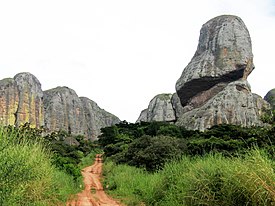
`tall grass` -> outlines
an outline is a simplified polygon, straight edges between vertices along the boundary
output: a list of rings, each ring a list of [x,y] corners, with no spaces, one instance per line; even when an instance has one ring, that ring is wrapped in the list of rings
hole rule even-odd
[[[180,205],[188,205],[193,206],[200,205],[219,206],[217,205],[234,206],[248,205],[255,206],[268,206],[275,205],[275,185],[274,160],[269,159],[265,153],[258,150],[254,150],[241,157],[230,158],[217,154],[212,154],[202,157],[198,157],[194,158],[184,157],[179,161],[166,164],[162,171],[152,174],[143,171],[139,169],[123,165],[115,165],[109,162],[104,168],[105,180],[105,186],[109,185],[109,192],[114,195],[120,195],[128,205],[138,205],[142,202],[146,205],[162,205],[164,206],[171,205],[175,206]]]
[[[116,165],[112,162],[108,161],[104,163],[103,175],[104,177],[104,185],[107,191],[112,195],[116,196],[116,198],[121,199],[127,206],[136,205],[143,202],[152,202],[151,197],[156,197],[155,190],[161,183],[162,177],[157,173],[153,174],[149,174],[149,173],[141,169],[125,165]]]
[[[51,153],[45,148],[41,142],[37,141],[27,140],[29,138],[24,138],[19,140],[17,139],[18,135],[16,130],[12,130],[5,128],[0,128],[0,205],[8,206],[11,205],[56,205],[63,201],[65,202],[69,194],[76,192],[74,188],[77,188],[73,180],[73,178],[53,167],[51,163]]]

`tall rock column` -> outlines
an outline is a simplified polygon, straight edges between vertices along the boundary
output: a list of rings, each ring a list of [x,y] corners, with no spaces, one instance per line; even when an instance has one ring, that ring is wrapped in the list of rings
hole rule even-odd
[[[43,92],[41,88],[41,85],[39,81],[36,77],[29,73],[18,73],[14,78],[15,81],[19,92],[19,102],[18,107],[16,113],[16,125],[20,125],[21,123],[28,122],[32,125],[36,127],[42,126],[44,124],[43,103],[42,96],[43,98]]]
[[[199,44],[195,53],[189,64],[185,68],[181,76],[176,84],[176,90],[183,108],[183,113],[180,117],[177,123],[190,129],[198,129],[203,130],[217,124],[239,124],[244,126],[261,125],[260,117],[265,110],[269,108],[269,104],[257,95],[251,93],[250,86],[246,80],[248,76],[254,68],[251,40],[248,30],[243,22],[239,17],[228,15],[223,15],[212,19],[203,25],[200,32]]]
[[[56,131],[63,130],[69,133],[74,135],[83,134],[88,130],[85,123],[85,117],[84,112],[81,101],[77,95],[75,91],[67,87],[58,87],[56,88],[44,91],[44,95],[43,102],[44,100],[45,122],[45,127],[51,131]]]
[[[18,126],[27,122],[34,127],[39,127],[44,125],[43,100],[42,102],[43,94],[40,83],[36,77],[29,73],[18,73],[14,78],[10,78],[4,79],[0,81],[0,122],[5,125],[16,125]]]

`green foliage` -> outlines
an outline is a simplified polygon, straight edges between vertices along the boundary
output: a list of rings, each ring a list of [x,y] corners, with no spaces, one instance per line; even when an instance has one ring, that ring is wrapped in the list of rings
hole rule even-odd
[[[186,130],[185,128],[164,122],[158,122],[130,124],[126,122],[120,124],[102,129],[102,134],[99,138],[99,143],[102,147],[106,156],[111,158],[117,163],[127,163],[127,164],[145,168],[149,171],[153,171],[161,168],[164,163],[172,158],[182,154],[193,156],[198,155],[204,155],[213,152],[223,153],[225,155],[230,156],[246,152],[247,149],[253,148],[256,146],[267,149],[270,155],[273,155],[275,150],[275,126],[265,127],[256,127],[246,128],[234,125],[220,125],[214,126],[204,132]]]
[[[124,161],[130,165],[139,167],[144,168],[148,171],[154,171],[162,168],[165,162],[174,159],[179,158],[183,153],[186,149],[186,142],[182,139],[178,139],[174,137],[164,136],[158,136],[152,137],[148,136],[144,136],[140,138],[133,141],[129,146],[127,151],[125,152]]]
[[[53,153],[54,153],[53,164],[61,170],[62,170],[71,175],[76,179],[80,177],[81,176],[80,169],[78,165],[81,163],[81,159],[86,156],[94,150],[96,150],[97,146],[96,144],[88,140],[85,140],[84,136],[79,135],[77,136],[73,136],[73,137],[66,132],[64,131],[61,131],[57,132],[53,132],[49,134],[44,137],[44,140],[47,141],[50,148]],[[65,141],[67,137],[75,139],[76,142],[77,140],[78,145],[73,145],[75,144],[70,145]]]
[[[19,132],[22,131],[15,128],[8,127],[4,128],[0,128],[0,205],[43,205],[56,205],[61,201],[65,201],[68,197],[69,194],[76,192],[75,188],[75,183],[72,177],[60,171],[52,165],[51,161],[52,157],[48,149],[44,147],[42,142],[37,140],[32,140],[25,134]]]
[[[96,154],[101,154],[104,152],[101,149],[97,148],[96,148],[89,153],[89,154],[82,158],[81,159],[80,163],[79,164],[79,168],[82,169],[85,167],[92,165],[94,162],[94,160],[96,156]]]
[[[275,108],[274,108],[273,109],[273,110],[265,112],[262,116],[261,119],[264,123],[273,124],[275,124]],[[275,105],[273,106],[273,107],[275,107]]]
[[[75,136],[70,135],[64,131],[53,132],[49,134],[43,136],[44,131],[43,128],[32,128],[29,123],[25,123],[17,128],[12,126],[5,127],[8,133],[12,134],[14,137],[12,141],[14,141],[18,143],[26,141],[39,141],[47,146],[52,153],[54,153],[51,159],[53,164],[59,169],[74,177],[76,181],[81,175],[80,169],[78,165],[81,161],[82,158],[90,153],[98,147],[96,144],[88,140],[85,140],[84,136],[79,135]],[[74,139],[79,145],[70,144],[66,143],[66,138],[70,137]]]
[[[156,173],[148,173],[140,169],[124,165],[116,165],[110,162],[104,167],[105,183],[109,193],[116,196],[121,199],[128,205],[140,205],[142,202],[146,205],[173,205],[177,206],[184,205],[188,206],[205,205],[218,206],[222,205],[229,206],[240,206],[244,205],[259,206],[270,206],[275,204],[275,184],[274,161],[268,157],[268,155],[258,150],[254,150],[241,157],[225,157],[220,154],[210,154],[193,158],[185,156],[179,161],[175,161],[166,164],[163,170]]]

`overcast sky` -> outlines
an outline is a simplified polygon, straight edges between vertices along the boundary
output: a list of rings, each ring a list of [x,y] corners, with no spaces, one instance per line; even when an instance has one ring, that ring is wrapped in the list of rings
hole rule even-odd
[[[263,96],[271,89],[275,87],[275,51],[275,0],[192,0],[188,1],[178,0],[48,0],[0,0],[0,79],[11,77],[20,72],[29,72],[35,75],[40,81],[44,90],[60,86],[67,86],[75,90],[79,96],[85,96],[97,102],[100,107],[116,115],[122,120],[135,122],[141,111],[146,108],[153,97],[159,93],[175,93],[175,83],[194,54],[198,43],[200,29],[203,24],[213,17],[224,14],[232,14],[241,17],[250,31],[253,49],[255,69],[249,77],[249,81],[253,92]]]

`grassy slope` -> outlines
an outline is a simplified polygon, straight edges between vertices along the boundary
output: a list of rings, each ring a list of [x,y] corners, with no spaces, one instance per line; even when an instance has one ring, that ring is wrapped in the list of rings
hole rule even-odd
[[[19,143],[16,139],[16,132],[7,131],[0,127],[0,205],[56,205],[61,202],[65,202],[69,195],[78,192],[73,188],[77,188],[72,177],[60,171],[53,166],[51,162],[51,155],[43,145],[36,141],[24,140]]]
[[[257,150],[253,150],[244,157],[232,158],[226,158],[218,154],[193,158],[183,157],[181,161],[166,164],[164,170],[156,173],[148,173],[140,169],[124,165],[115,165],[111,162],[107,162],[104,168],[105,182],[105,186],[109,188],[109,193],[121,199],[128,205],[138,205],[142,202],[147,205],[171,205],[175,206],[180,205],[212,205],[210,206],[221,205],[231,206],[238,205],[275,205],[275,185],[274,160],[269,159],[267,155]]]

